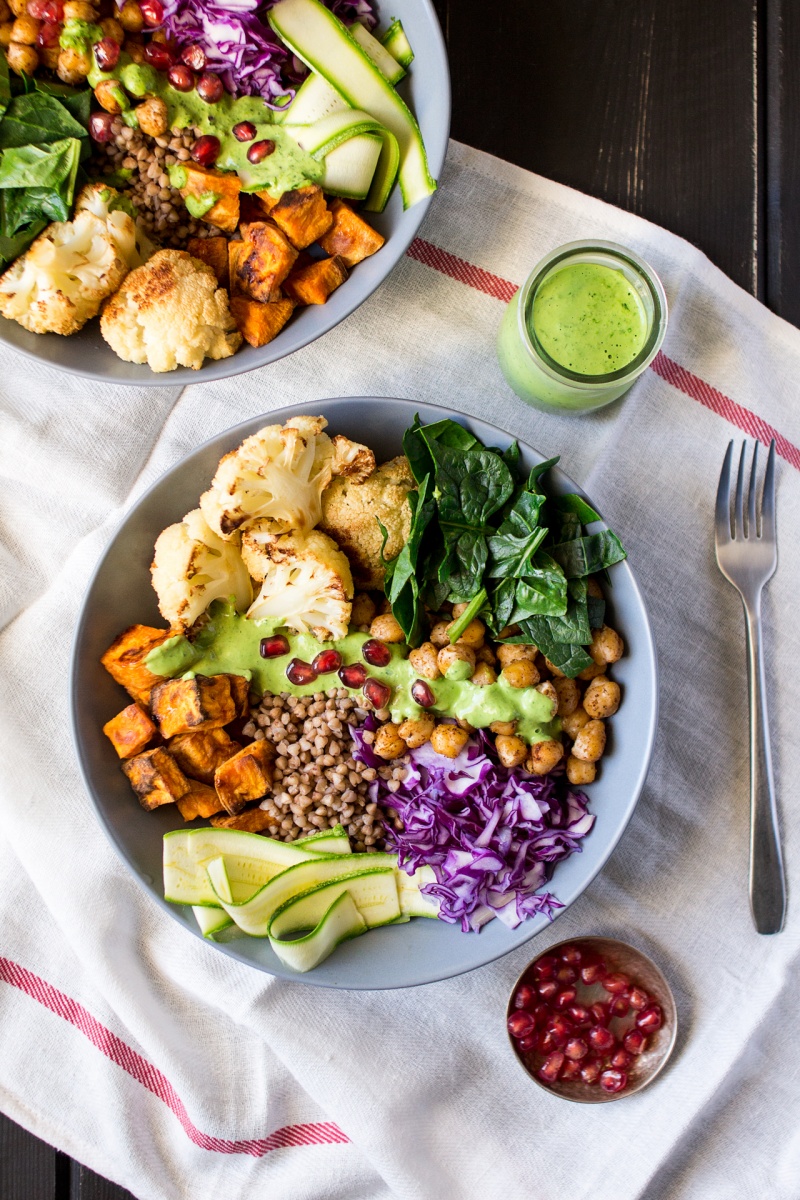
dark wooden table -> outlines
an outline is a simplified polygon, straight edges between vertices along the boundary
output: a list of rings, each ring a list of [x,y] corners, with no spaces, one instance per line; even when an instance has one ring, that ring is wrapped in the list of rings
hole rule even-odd
[[[520,0],[435,0],[449,48],[453,91],[453,137],[648,218],[694,243],[734,280],[786,319],[800,326],[800,34],[800,6],[793,0]],[[122,1200],[130,1195],[0,1117],[0,1200]]]

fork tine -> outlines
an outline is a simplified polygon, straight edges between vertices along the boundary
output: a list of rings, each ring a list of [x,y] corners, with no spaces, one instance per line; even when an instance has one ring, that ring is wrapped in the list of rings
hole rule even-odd
[[[736,490],[734,504],[734,523],[733,536],[738,539],[744,537],[743,506],[745,463],[747,447],[746,439],[742,445],[737,476]]]
[[[757,464],[759,443],[757,439],[755,443],[750,475],[750,479],[748,497],[748,509],[747,536],[754,538],[757,536],[756,514],[756,484]]]
[[[715,516],[715,522],[716,538],[719,543],[731,541],[730,488],[731,467],[734,443],[731,439],[728,445],[720,475],[716,499]]]
[[[770,448],[765,473],[761,517],[761,535],[765,540],[776,541],[775,488],[775,443],[774,438],[770,444]]]

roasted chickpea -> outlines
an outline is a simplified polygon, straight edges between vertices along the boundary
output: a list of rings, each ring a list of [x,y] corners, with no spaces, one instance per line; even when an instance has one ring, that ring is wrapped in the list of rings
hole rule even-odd
[[[118,19],[124,30],[133,33],[138,33],[144,28],[144,18],[138,3],[134,0],[126,0],[118,14]]]
[[[390,760],[397,758],[406,753],[407,745],[399,733],[399,728],[397,724],[389,722],[380,727],[376,732],[372,748],[377,755],[383,759]]]
[[[27,0],[7,0],[11,11],[16,18],[27,14]]]
[[[479,662],[485,662],[492,666],[496,665],[497,659],[496,655],[490,645],[484,644],[476,651],[476,660]]]
[[[455,679],[469,679],[474,672],[476,664],[475,651],[469,647],[459,644],[443,646],[438,653],[437,660],[439,669],[446,677],[449,671],[453,672],[451,677]]]
[[[58,58],[57,73],[59,78],[67,84],[76,85],[82,84],[92,67],[90,55],[73,49],[62,49]]]
[[[129,55],[133,63],[140,64],[146,62],[146,57],[144,45],[131,42],[129,38],[125,44],[125,50]]]
[[[515,733],[516,727],[516,721],[507,722],[497,721],[491,723],[489,727],[491,732],[495,733],[497,735],[505,735],[509,736]]]
[[[39,58],[36,49],[32,46],[11,41],[6,51],[9,68],[18,74],[33,75],[39,65]]]
[[[558,698],[558,716],[562,718],[568,717],[576,710],[580,703],[580,691],[574,679],[564,678],[557,678],[552,682]]]
[[[370,632],[371,636],[388,643],[401,643],[406,639],[403,631],[396,618],[389,611],[374,618],[370,625]]]
[[[37,42],[37,36],[41,25],[40,21],[28,15],[24,15],[17,18],[14,22],[11,34],[11,40],[15,42],[27,45],[35,46]]]
[[[6,0],[0,0],[0,23],[5,23],[12,20],[12,12],[10,7]]]
[[[10,45],[11,39],[11,31],[13,27],[13,22],[7,22],[0,25],[0,46],[6,48]]]
[[[457,725],[463,730],[464,730],[469,734],[475,733],[475,727],[470,723],[466,720],[462,718],[456,718]]]
[[[624,644],[621,636],[605,624],[601,629],[593,631],[592,643],[589,648],[589,653],[595,662],[601,665],[613,663],[619,660],[624,652]]]
[[[614,681],[610,680],[604,676],[599,676],[590,683],[583,697],[583,707],[592,719],[606,718],[614,714],[618,710],[620,702],[620,686]]]
[[[512,643],[500,645],[497,649],[497,657],[503,668],[512,662],[522,660],[534,661],[538,652],[537,648],[531,644],[518,644]]]
[[[37,51],[42,65],[48,69],[55,72],[57,69],[60,52],[59,46],[53,47],[37,47]]]
[[[497,677],[494,669],[490,664],[483,662],[479,662],[469,681],[476,686],[487,686],[496,682]]]
[[[437,648],[430,642],[426,642],[409,653],[409,661],[417,673],[427,679],[434,680],[441,677],[441,672],[438,665]]]
[[[574,741],[571,754],[576,758],[586,762],[595,762],[602,757],[605,748],[606,738],[606,728],[602,721],[594,719],[588,722],[580,731]]]
[[[578,674],[577,678],[583,681],[590,681],[599,675],[602,675],[605,669],[605,666],[594,662]]]
[[[165,30],[163,29],[155,29],[151,35],[151,41],[157,42],[161,44],[167,44],[169,39]]]
[[[589,577],[587,580],[587,594],[598,599],[603,599],[603,593],[600,585],[595,577]]]
[[[435,752],[445,757],[456,758],[468,741],[469,736],[468,732],[457,725],[447,724],[440,724],[435,727],[430,739],[431,745]]]
[[[486,632],[484,623],[478,619],[473,619],[467,626],[457,640],[458,644],[463,644],[468,646],[477,651],[483,646]]]
[[[564,673],[558,667],[545,657],[544,660],[546,667],[552,676],[556,678],[565,678]]]
[[[533,662],[529,659],[518,659],[503,667],[500,678],[510,686],[518,689],[532,686],[539,682],[539,673]]]
[[[551,719],[556,715],[558,706],[558,697],[552,681],[548,680],[540,683],[535,687],[537,691],[550,700],[552,707]]]
[[[120,21],[112,17],[106,17],[100,21],[100,26],[103,30],[104,36],[122,46],[125,40],[125,31]]]
[[[375,604],[371,597],[365,593],[357,593],[353,600],[351,616],[351,624],[358,626],[368,626],[375,616],[376,610]]]
[[[97,23],[98,19],[97,9],[92,5],[82,0],[67,0],[63,7],[64,16],[64,20],[77,19],[85,21],[89,23]]]
[[[125,98],[125,94],[121,84],[115,80],[103,80],[95,89],[95,97],[103,109],[113,114],[118,114],[123,111]]]
[[[452,615],[453,619],[456,619],[464,613],[469,606],[469,602],[463,602],[452,605]]]
[[[168,128],[168,110],[165,102],[157,97],[151,97],[135,108],[140,130],[145,134],[154,137],[164,136]]]
[[[523,763],[528,755],[528,747],[524,740],[517,736],[501,735],[496,738],[495,745],[501,764],[507,767],[514,767]]]
[[[596,776],[596,766],[594,762],[586,762],[571,755],[567,758],[566,769],[566,774],[569,782],[575,786],[581,786],[589,784],[593,782]]]
[[[449,626],[449,622],[440,621],[434,625],[431,631],[430,640],[434,646],[439,648],[450,645],[449,635],[448,630]]]
[[[576,709],[569,715],[562,718],[562,729],[570,738],[574,740],[589,721],[590,718],[582,706]]]
[[[564,748],[561,742],[552,739],[534,743],[530,748],[530,752],[526,764],[526,769],[533,774],[540,775],[546,775],[555,767],[564,755]]]
[[[409,748],[417,748],[430,740],[436,723],[432,714],[426,713],[418,718],[405,720],[398,728],[398,733]]]

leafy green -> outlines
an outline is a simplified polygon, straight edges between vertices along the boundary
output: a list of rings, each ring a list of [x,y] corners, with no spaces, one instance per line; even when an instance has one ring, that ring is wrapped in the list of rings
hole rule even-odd
[[[41,146],[58,142],[66,138],[84,138],[88,136],[86,128],[72,116],[65,106],[55,97],[37,91],[13,98],[0,125],[0,149],[27,146],[32,143]]]
[[[9,69],[7,59],[4,54],[0,54],[0,119],[6,111],[11,101],[12,96]]]
[[[31,244],[47,225],[47,220],[41,219],[36,221],[25,229],[11,237],[0,235],[0,269],[3,269],[28,249]]]
[[[55,97],[71,116],[87,130],[91,111],[92,90],[88,88],[78,89],[65,84],[34,79],[34,86],[36,91],[45,95]]]
[[[551,547],[550,552],[562,568],[568,579],[578,578],[597,573],[625,558],[626,554],[617,536],[609,529],[600,532],[572,539]]]

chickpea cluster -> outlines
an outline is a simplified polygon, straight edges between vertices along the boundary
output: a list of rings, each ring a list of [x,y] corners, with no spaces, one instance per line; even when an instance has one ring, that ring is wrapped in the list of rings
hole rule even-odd
[[[137,0],[128,0],[120,10],[112,0],[90,3],[86,0],[27,0],[0,0],[0,44],[5,48],[9,67],[18,74],[33,75],[40,67],[54,72],[63,83],[76,86],[83,84],[93,65],[90,53],[60,48],[59,39],[63,21],[78,19],[102,28],[103,36],[131,51],[125,40],[132,38],[142,42],[141,32],[146,24]]]
[[[487,686],[501,679],[511,688],[534,688],[551,702],[551,718],[561,720],[562,736],[528,745],[516,730],[516,721],[491,723],[499,762],[508,767],[522,766],[533,775],[546,775],[566,758],[565,769],[570,783],[578,787],[593,782],[606,745],[606,719],[616,712],[622,699],[619,684],[608,677],[607,669],[622,657],[625,647],[619,634],[607,625],[592,631],[592,642],[587,648],[593,664],[574,679],[567,677],[532,644],[491,642],[483,621],[472,619],[454,643],[450,643],[450,629],[468,606],[456,603],[450,613],[432,616],[429,639],[409,653],[409,661],[421,679],[435,682],[454,668],[475,686]],[[372,743],[376,755],[391,761],[428,742],[437,753],[454,759],[465,746],[474,728],[466,722],[437,722],[433,714],[424,711],[417,717],[398,724],[387,719],[376,732]],[[352,623],[373,637],[390,644],[405,641],[402,629],[390,610],[377,614],[372,598],[363,593],[354,599]],[[520,630],[513,626],[502,631],[500,637],[515,636]],[[591,580],[592,592],[600,595],[598,585]],[[386,711],[376,715],[388,718]]]

